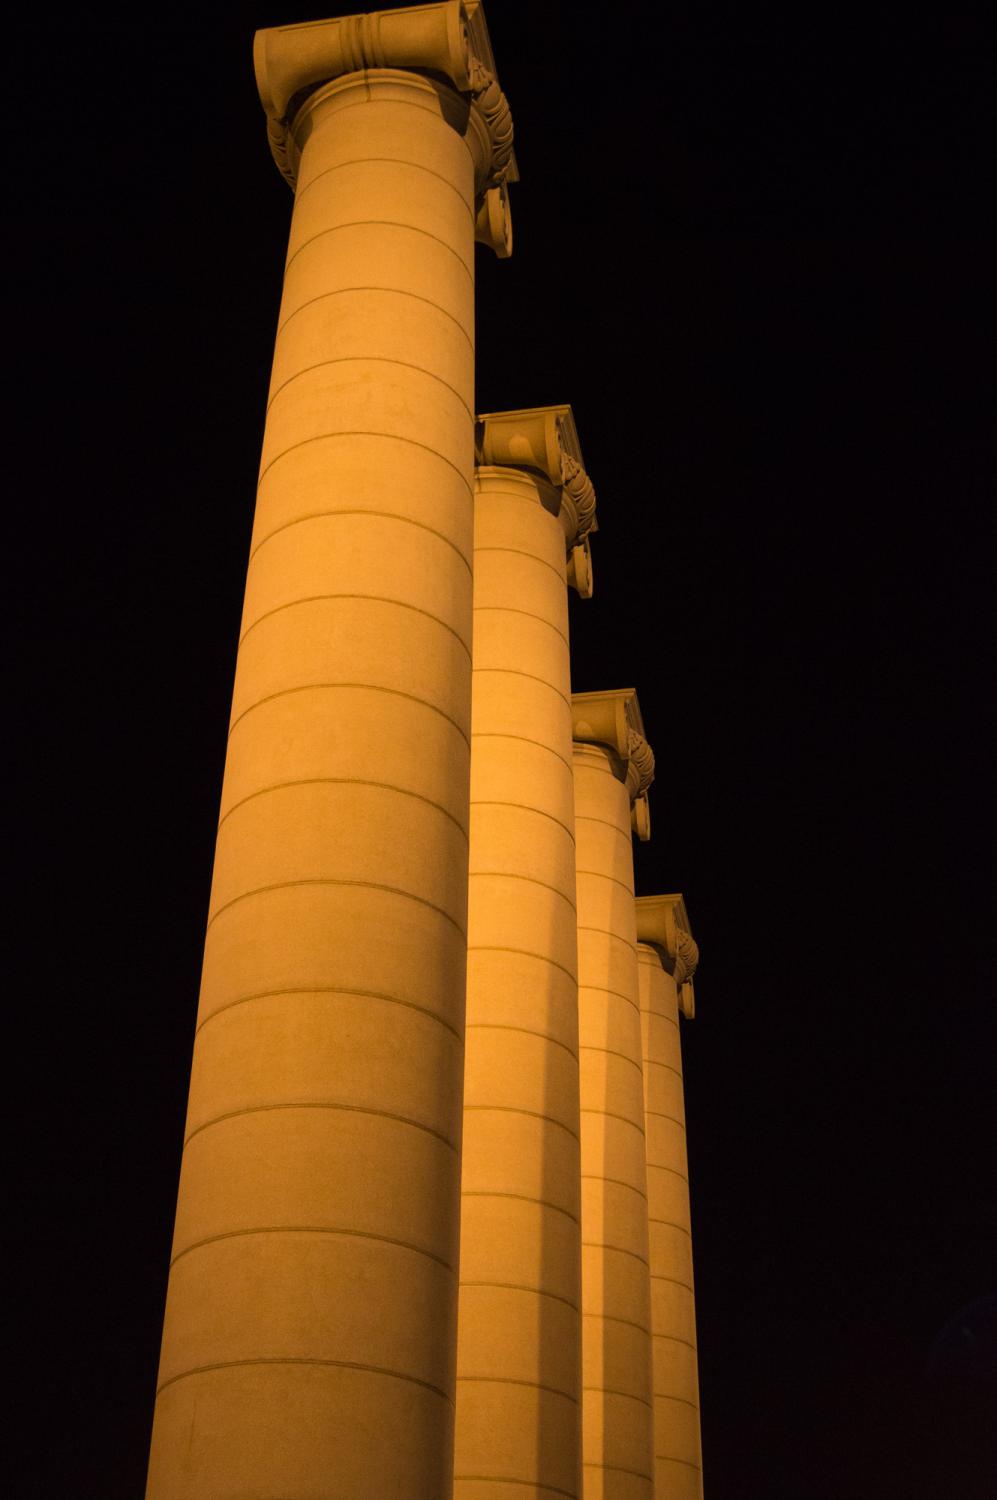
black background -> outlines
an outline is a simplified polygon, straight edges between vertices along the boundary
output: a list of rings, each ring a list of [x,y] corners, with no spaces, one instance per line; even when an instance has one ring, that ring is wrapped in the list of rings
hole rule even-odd
[[[707,1494],[711,1500],[969,1500],[995,1492],[984,1418],[995,1404],[993,1318],[979,1302],[997,1291],[993,966],[990,903],[993,432],[991,172],[983,8],[856,10],[835,6],[604,5],[490,0],[488,24],[518,133],[512,261],[479,252],[478,409],[571,401],[600,504],[593,601],[571,601],[575,689],[636,685],[658,764],[651,843],[637,850],[639,891],[683,890],[702,951],[696,1020],[685,1032]],[[28,959],[9,995],[12,1158],[27,1169],[14,1220],[19,1262],[7,1298],[24,1323],[10,1345],[32,1432],[12,1495],[129,1497],[142,1494],[233,666],[290,197],[270,159],[251,66],[252,30],[311,13],[249,5],[229,9],[23,14],[6,31],[7,506],[14,729],[27,753],[10,778],[16,931]]]

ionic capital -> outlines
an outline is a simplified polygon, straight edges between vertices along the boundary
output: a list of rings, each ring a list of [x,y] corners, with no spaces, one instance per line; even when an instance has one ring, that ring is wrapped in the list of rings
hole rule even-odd
[[[571,406],[563,405],[483,414],[476,420],[477,463],[524,470],[537,480],[542,504],[562,522],[568,551],[568,581],[585,599],[592,596],[592,575],[589,535],[597,529],[595,492],[584,464]]]
[[[632,825],[640,840],[645,841],[650,837],[650,821],[646,792],[654,777],[654,756],[647,741],[635,689],[572,694],[573,739],[577,742],[604,745],[614,753],[614,771],[627,788],[632,804]]]
[[[658,951],[664,966],[674,979],[679,991],[680,1006],[687,1019],[694,1018],[695,1002],[692,980],[698,966],[699,949],[692,935],[684,900],[680,893],[658,896],[637,897],[635,902],[638,941],[654,946]]]
[[[414,72],[431,78],[445,78],[476,114],[487,141],[478,181],[479,209],[476,233],[503,254],[511,248],[505,184],[516,179],[511,111],[498,82],[481,0],[442,0],[438,3],[258,30],[254,39],[254,61],[258,91],[267,117],[271,149],[279,169],[291,185],[295,186],[298,153],[290,136],[295,115],[314,91],[346,75],[382,69]]]

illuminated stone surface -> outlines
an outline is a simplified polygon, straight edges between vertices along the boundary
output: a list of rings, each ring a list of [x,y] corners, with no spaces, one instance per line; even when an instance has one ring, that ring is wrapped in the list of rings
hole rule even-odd
[[[482,420],[476,490],[468,985],[462,1180],[461,1265],[454,1493],[456,1500],[501,1500],[510,1493],[579,1495],[580,1274],[578,1050],[572,740],[566,575],[569,555],[584,576],[595,498],[583,469],[569,407],[487,415]]]
[[[645,1096],[653,1363],[654,1447],[657,1497],[697,1500],[703,1493],[690,1208],[679,1015],[691,1019],[694,1013],[692,978],[699,957],[681,895],[639,898],[636,903]]]
[[[454,3],[260,33],[256,71],[277,162],[296,188],[263,451],[218,836],[150,1464],[151,1500],[328,1500],[329,1495],[438,1500],[450,1492],[452,1456],[469,795],[474,447],[474,239],[504,230],[504,179],[512,164],[509,116],[491,73],[483,21]]]
[[[582,1196],[583,1423],[584,1494],[587,1500],[649,1500],[653,1493],[650,1301],[643,1083],[631,832],[636,824],[647,833],[646,789],[653,773],[653,758],[646,742],[635,693],[624,691],[573,695],[575,813],[577,873]]]

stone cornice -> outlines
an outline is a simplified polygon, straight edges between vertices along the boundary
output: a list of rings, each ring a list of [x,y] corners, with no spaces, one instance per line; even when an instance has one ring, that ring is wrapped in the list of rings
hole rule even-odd
[[[572,722],[574,739],[579,742],[604,745],[614,751],[619,764],[619,779],[624,781],[634,807],[632,822],[636,833],[644,841],[651,835],[646,793],[654,777],[654,756],[645,737],[642,718],[635,689],[572,694]]]
[[[479,188],[482,200],[476,232],[502,254],[511,249],[505,186],[516,178],[511,111],[498,82],[481,0],[444,0],[436,3],[258,30],[254,39],[254,61],[258,91],[267,116],[270,145],[277,165],[293,189],[296,178],[295,153],[290,148],[290,127],[298,110],[310,94],[336,79],[373,70],[402,70],[446,80],[478,110],[490,142],[490,160]]]
[[[664,966],[673,977],[678,988],[681,1008],[687,1018],[692,1019],[695,1012],[695,1001],[692,980],[698,966],[699,954],[698,946],[693,938],[683,896],[677,893],[668,895],[639,897],[635,900],[638,942],[651,945],[659,952]]]
[[[479,464],[522,469],[537,479],[542,503],[559,519],[564,530],[568,552],[568,581],[585,599],[592,595],[592,573],[589,537],[597,528],[595,490],[586,472],[571,407],[560,405],[479,415],[476,426],[476,457]]]

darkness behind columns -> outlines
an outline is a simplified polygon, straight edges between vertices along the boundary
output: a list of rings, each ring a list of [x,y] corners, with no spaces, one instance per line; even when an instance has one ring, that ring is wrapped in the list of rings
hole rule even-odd
[[[685,1032],[707,1485],[709,1500],[980,1497],[992,1493],[993,1458],[984,1445],[986,1297],[995,1295],[993,973],[987,883],[992,807],[992,262],[981,24],[967,6],[935,16],[643,6],[616,11],[492,0],[488,21],[519,136],[513,260],[479,257],[479,409],[570,401],[601,503],[593,601],[571,604],[576,689],[636,685],[659,766],[651,843],[637,850],[640,891],[684,890],[703,955],[697,1020]],[[17,735],[25,750],[11,781],[25,983],[12,988],[11,1014],[29,1025],[8,1064],[24,1091],[13,1127],[28,1168],[18,1216],[21,1389],[46,1438],[26,1445],[17,1495],[132,1497],[142,1488],[235,647],[290,199],[267,151],[249,54],[253,28],[308,14],[252,6],[114,21],[75,14],[10,22],[9,166],[4,197],[8,360],[17,385],[8,477]]]

